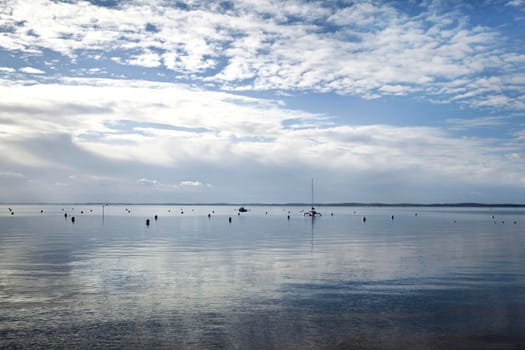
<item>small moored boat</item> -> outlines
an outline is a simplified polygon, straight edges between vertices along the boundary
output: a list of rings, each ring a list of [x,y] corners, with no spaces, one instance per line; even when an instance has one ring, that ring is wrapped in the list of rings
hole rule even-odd
[[[315,210],[314,205],[314,190],[313,179],[312,177],[311,191],[312,201],[311,210],[307,211],[304,212],[304,216],[308,216],[314,218],[315,216],[319,216],[323,215],[319,212]]]

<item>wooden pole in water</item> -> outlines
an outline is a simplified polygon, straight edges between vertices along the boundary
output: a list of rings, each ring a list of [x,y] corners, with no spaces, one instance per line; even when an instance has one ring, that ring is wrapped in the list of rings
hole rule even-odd
[[[105,215],[105,207],[107,204],[107,202],[104,202],[102,206],[102,219],[104,223]]]

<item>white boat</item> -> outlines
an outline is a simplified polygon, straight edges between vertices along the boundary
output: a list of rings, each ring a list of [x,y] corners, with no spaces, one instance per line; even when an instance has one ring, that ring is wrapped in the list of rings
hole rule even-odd
[[[323,215],[319,212],[315,210],[314,203],[314,188],[313,179],[312,177],[311,187],[311,191],[312,201],[311,210],[304,212],[304,216],[308,216],[314,218],[315,216],[319,216]]]

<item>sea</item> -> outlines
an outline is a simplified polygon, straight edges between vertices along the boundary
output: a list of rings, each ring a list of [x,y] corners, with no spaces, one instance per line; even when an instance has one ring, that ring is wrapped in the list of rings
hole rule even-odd
[[[247,206],[248,212],[239,213],[236,206],[218,205],[9,205],[0,205],[0,349],[525,349],[525,208],[369,207],[317,207],[323,215],[313,218],[302,215],[308,207],[267,206]]]

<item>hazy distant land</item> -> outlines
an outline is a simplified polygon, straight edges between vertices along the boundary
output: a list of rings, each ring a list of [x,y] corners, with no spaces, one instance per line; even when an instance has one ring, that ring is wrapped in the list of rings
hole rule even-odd
[[[125,205],[129,206],[138,205],[180,206],[279,206],[292,207],[311,206],[311,203],[299,202],[280,203],[244,202],[213,202],[201,203],[179,202],[154,203],[146,202],[58,202],[54,203],[46,202],[20,202],[16,203],[10,202],[2,202],[1,205],[105,205]],[[478,203],[474,202],[454,203],[377,203],[345,202],[343,203],[314,203],[314,206],[323,207],[443,207],[470,208],[525,208],[525,204],[509,203]]]

